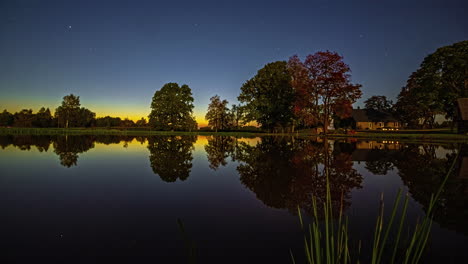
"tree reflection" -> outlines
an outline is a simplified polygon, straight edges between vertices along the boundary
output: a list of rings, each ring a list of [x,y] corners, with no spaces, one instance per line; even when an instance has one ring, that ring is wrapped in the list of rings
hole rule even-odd
[[[151,167],[154,173],[159,175],[161,179],[167,182],[175,182],[178,178],[182,181],[187,179],[191,172],[193,156],[192,157],[193,146],[196,140],[196,136],[156,136],[154,137],[148,137],[148,149],[150,152],[150,156],[149,156]]]
[[[450,175],[434,211],[434,220],[442,226],[462,233],[468,236],[468,227],[466,224],[468,220],[468,209],[465,204],[468,204],[468,179],[466,170],[468,165],[468,147],[465,145],[461,146],[459,158],[455,161],[456,156],[456,151],[454,147],[444,155],[436,155],[436,145],[428,145],[424,146],[410,145],[400,152],[395,162],[395,166],[398,168],[399,174],[414,199],[422,205],[425,212],[427,210],[431,197],[438,189],[454,161],[456,162],[455,172]]]
[[[5,136],[0,136],[0,146],[4,149],[10,145],[14,146],[21,150],[30,150],[32,146],[35,146],[39,152],[47,152],[51,144],[52,140],[52,136],[46,136],[24,135],[7,135]]]
[[[209,167],[214,170],[217,170],[221,166],[225,166],[227,163],[226,159],[230,156],[234,156],[236,144],[237,143],[237,139],[233,137],[223,136],[212,136],[207,139],[208,141],[204,148],[207,155],[208,160],[210,164]]]
[[[58,136],[55,140],[53,144],[54,148],[54,152],[58,155],[60,160],[60,164],[68,168],[72,167],[77,165],[78,157],[79,157],[79,153],[83,153],[94,147],[94,142],[95,140],[93,136]]]
[[[394,169],[393,158],[389,150],[388,150],[373,149],[369,151],[369,154],[367,159],[365,168],[369,171],[375,175],[385,175],[390,171]]]
[[[242,183],[256,194],[257,198],[269,206],[277,208],[286,208],[295,214],[298,205],[311,214],[313,209],[312,204],[313,196],[316,200],[319,207],[326,200],[326,178],[327,172],[329,177],[333,209],[338,212],[342,204],[345,208],[350,205],[350,191],[354,188],[361,188],[362,176],[354,169],[350,152],[332,151],[327,142],[320,143],[309,139],[300,139],[264,137],[255,147],[244,143],[239,144],[240,153],[238,157],[240,164],[237,169]]]
[[[442,192],[434,211],[434,220],[442,226],[462,233],[468,236],[468,227],[466,223],[468,220],[468,209],[465,204],[468,204],[468,146],[463,144],[460,149],[460,153],[457,160],[455,162],[457,146],[453,144],[440,145],[432,144],[384,144],[384,147],[379,149],[370,148],[361,144],[364,147],[356,149],[353,153],[354,161],[366,161],[366,168],[372,173],[376,175],[383,175],[387,174],[389,170],[396,169],[403,182],[408,188],[408,190],[414,200],[421,204],[424,211],[426,211],[430,202],[432,195],[437,192],[450,168],[454,161],[456,166],[454,172],[449,177]],[[378,145],[382,146],[382,143],[373,142],[369,145]]]

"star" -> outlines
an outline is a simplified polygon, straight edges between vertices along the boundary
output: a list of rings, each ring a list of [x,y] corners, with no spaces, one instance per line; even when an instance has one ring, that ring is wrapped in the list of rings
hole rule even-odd
[[[69,24],[68,29],[72,29],[72,26],[70,25]]]

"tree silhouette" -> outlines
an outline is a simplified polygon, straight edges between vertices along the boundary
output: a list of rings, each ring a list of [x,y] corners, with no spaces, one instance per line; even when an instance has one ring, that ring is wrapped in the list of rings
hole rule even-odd
[[[277,61],[266,65],[261,69],[257,73],[254,77],[244,83],[241,88],[241,93],[238,97],[238,100],[243,103],[242,110],[244,114],[244,118],[246,122],[257,121],[263,128],[271,130],[276,126],[285,127],[292,123],[292,103],[294,99],[294,92],[290,83],[291,77],[286,66],[286,62],[282,61]]]
[[[388,100],[386,96],[370,96],[365,102],[364,100],[365,108],[368,109],[373,109],[373,110],[386,112],[388,113],[392,111],[393,102],[390,100]]]
[[[228,100],[221,100],[219,96],[215,95],[216,96],[211,97],[207,112],[204,119],[208,120],[208,125],[212,127],[216,131],[223,129],[228,129],[232,123],[227,105],[228,105]]]
[[[422,119],[422,126],[433,127],[436,114],[444,113],[448,119],[454,119],[456,112],[456,102],[457,98],[468,97],[468,41],[463,41],[451,45],[439,48],[433,53],[425,57],[419,68],[414,72],[410,76],[405,87],[403,87],[398,97],[396,108],[398,115],[404,122],[412,126],[417,126],[419,123],[419,119]]]
[[[292,84],[296,92],[294,108],[295,114],[303,119],[306,124],[317,125],[323,126],[325,134],[334,114],[341,118],[350,117],[353,103],[361,97],[360,84],[352,84],[350,78],[350,69],[348,65],[343,62],[343,57],[335,52],[325,51],[327,52],[318,52],[312,55],[308,55],[303,63],[296,55],[290,58],[288,64],[288,68],[291,73],[292,79]]]
[[[9,113],[6,109],[1,113],[0,114],[0,126],[11,126],[13,123],[13,114]]]
[[[15,113],[13,116],[14,120],[13,125],[17,127],[31,127],[33,126],[34,116],[32,109],[24,109],[20,111]]]
[[[160,130],[169,130],[173,131],[178,130],[190,130],[196,127],[196,121],[192,115],[193,107],[193,99],[191,90],[189,86],[184,84],[185,85],[180,86],[176,83],[166,83],[160,90],[156,91],[153,97],[151,105],[152,110],[149,116],[149,125],[153,128]]]

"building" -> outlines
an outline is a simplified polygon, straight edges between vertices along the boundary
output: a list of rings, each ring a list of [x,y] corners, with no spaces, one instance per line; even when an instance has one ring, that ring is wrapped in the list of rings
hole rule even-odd
[[[457,99],[457,107],[458,111],[456,120],[457,124],[458,132],[464,134],[468,133],[468,98],[461,98]]]
[[[371,109],[353,109],[352,114],[353,121],[355,122],[355,126],[357,130],[397,130],[401,128],[401,123],[390,114],[388,113]]]

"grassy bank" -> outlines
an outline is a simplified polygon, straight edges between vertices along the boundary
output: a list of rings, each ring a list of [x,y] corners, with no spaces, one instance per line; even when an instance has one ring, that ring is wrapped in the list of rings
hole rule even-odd
[[[221,132],[199,131],[190,132],[182,131],[157,131],[146,129],[118,129],[96,128],[71,128],[67,129],[63,128],[0,128],[0,135],[111,135],[134,136],[180,135],[210,135],[233,136],[247,136],[245,137],[253,136],[268,135],[264,133],[254,132]]]
[[[333,139],[346,138],[353,138],[375,140],[389,140],[396,141],[394,140],[409,142],[414,141],[421,142],[439,142],[443,143],[450,142],[468,142],[468,136],[459,134],[447,133],[426,133],[422,132],[416,133],[406,133],[403,131],[398,133],[388,132],[358,132],[352,135],[344,134],[329,134],[328,137]]]
[[[263,136],[299,136],[303,137],[316,136],[309,131],[301,131],[294,133],[271,133],[247,131],[218,132],[210,131],[195,131],[191,132],[173,131],[156,131],[148,129],[137,129],[133,128],[127,129],[88,128],[71,128],[67,129],[61,128],[0,128],[0,135],[112,135],[135,136],[179,135],[209,135],[232,136],[242,137]],[[354,134],[342,134],[332,133],[326,136],[331,139],[338,139],[353,138],[373,140],[381,140],[427,142],[468,142],[468,135],[463,135],[452,133],[446,129],[444,130],[407,130],[387,132],[382,131],[362,132],[357,132]]]

